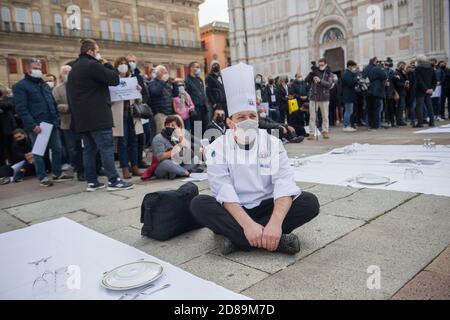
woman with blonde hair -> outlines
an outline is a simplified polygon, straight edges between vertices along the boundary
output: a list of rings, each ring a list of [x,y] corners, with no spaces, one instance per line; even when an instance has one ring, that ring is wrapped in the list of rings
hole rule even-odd
[[[137,135],[142,134],[143,130],[141,119],[133,118],[133,106],[134,100],[115,101],[112,105],[113,121],[114,121],[113,136],[118,138],[118,148],[120,167],[122,168],[123,178],[126,179],[131,179],[132,176],[139,176],[141,175],[138,168],[138,142]],[[131,77],[131,68],[126,58],[127,57],[120,57],[115,60],[114,67],[118,70],[120,78],[126,78]],[[141,92],[142,88],[138,85],[137,89]]]

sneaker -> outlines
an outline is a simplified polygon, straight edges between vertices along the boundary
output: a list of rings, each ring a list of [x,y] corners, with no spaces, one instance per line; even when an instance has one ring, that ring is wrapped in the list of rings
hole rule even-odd
[[[351,127],[345,127],[344,129],[343,127],[343,132],[356,132],[357,130]]]
[[[73,175],[68,174],[63,172],[60,176],[53,176],[53,180],[56,182],[61,182],[71,180],[73,180]]]
[[[105,188],[105,184],[103,183],[97,182],[95,183],[88,183],[86,191],[89,192],[93,192],[97,190]]]
[[[40,186],[45,187],[49,187],[53,186],[53,181],[47,177],[46,177],[41,180],[40,181]]]
[[[236,247],[228,238],[224,237],[222,242],[220,246],[220,251],[222,255],[227,255],[237,251],[239,250]]]
[[[10,177],[4,177],[0,178],[0,185],[4,185],[9,184],[11,180],[10,181]]]
[[[277,251],[278,252],[283,253],[291,255],[294,255],[300,252],[300,242],[298,238],[295,234],[283,234],[280,239],[279,245]]]
[[[442,116],[437,116],[436,119],[436,121],[441,122],[445,120],[440,117]]]
[[[329,133],[324,131],[323,130],[322,135],[324,139],[329,139],[330,137]]]
[[[107,190],[109,191],[113,191],[128,190],[133,188],[134,186],[133,184],[122,180],[119,178],[113,183],[110,182],[109,181]]]
[[[61,168],[62,171],[68,171],[73,169],[71,165],[66,163],[67,164],[63,164]]]
[[[308,140],[315,140],[315,135],[311,134],[310,133],[307,139]]]

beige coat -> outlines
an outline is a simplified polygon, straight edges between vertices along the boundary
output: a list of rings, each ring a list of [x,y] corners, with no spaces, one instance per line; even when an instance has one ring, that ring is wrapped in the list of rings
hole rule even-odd
[[[59,113],[61,121],[61,129],[64,130],[68,130],[70,129],[71,121],[71,117],[68,105],[66,93],[66,85],[67,84],[63,83],[54,88],[52,92],[55,100],[57,104],[57,109]]]
[[[113,136],[116,137],[123,137],[124,133],[123,123],[124,107],[123,101],[112,102],[112,110],[114,126],[113,129]],[[136,118],[133,119],[135,126],[135,131],[136,135],[142,134],[144,133],[143,126],[141,120],[142,119]],[[133,104],[133,101],[130,101],[130,104]]]

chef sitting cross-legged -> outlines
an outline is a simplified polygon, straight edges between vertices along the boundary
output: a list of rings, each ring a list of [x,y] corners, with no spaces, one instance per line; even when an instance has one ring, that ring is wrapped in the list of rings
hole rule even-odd
[[[224,237],[220,252],[225,255],[235,251],[248,251],[259,248],[272,252],[280,252],[293,255],[300,251],[300,243],[298,238],[292,231],[310,221],[318,215],[320,207],[317,198],[313,194],[301,191],[294,181],[294,173],[290,166],[287,153],[281,141],[275,136],[258,129],[258,117],[254,84],[253,67],[241,63],[223,70],[222,74],[230,117],[227,122],[229,128],[224,135],[218,138],[206,149],[206,161],[209,184],[214,196],[200,195],[191,201],[191,213],[199,223]]]

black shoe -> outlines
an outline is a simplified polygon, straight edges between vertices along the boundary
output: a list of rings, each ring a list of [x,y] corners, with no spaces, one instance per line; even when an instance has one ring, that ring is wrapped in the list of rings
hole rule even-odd
[[[295,234],[283,234],[280,239],[279,245],[277,251],[277,252],[286,253],[284,254],[294,255],[300,252],[300,242],[298,238]]]
[[[97,171],[97,175],[100,176],[106,176],[106,173],[102,167],[101,169]]]
[[[118,178],[114,183],[109,182],[107,190],[110,191],[114,191],[129,190],[133,188],[134,187],[133,183],[130,183],[122,180]]]
[[[402,127],[404,126],[407,126],[407,123],[403,122],[399,123],[396,125]]]
[[[425,126],[417,124],[412,126],[414,127],[412,128],[422,128]]]
[[[290,143],[300,143],[304,141],[304,137],[302,136],[299,136],[295,137],[289,140]]]
[[[430,127],[435,127],[435,124],[434,123],[430,123],[429,126]]]
[[[141,169],[147,169],[149,166],[149,164],[142,160],[142,162],[141,160],[138,164],[138,168]]]
[[[237,251],[239,250],[237,248],[228,238],[224,237],[222,242],[220,246],[220,251],[222,255],[227,255]]]
[[[86,181],[84,173],[78,173],[77,176],[77,180],[81,182],[85,182]]]
[[[105,188],[105,184],[103,183],[98,182],[94,183],[88,183],[88,185],[86,191],[91,192],[97,191],[97,190]]]
[[[191,173],[203,173],[204,171],[203,169],[197,166],[192,169],[187,171],[189,171]]]

